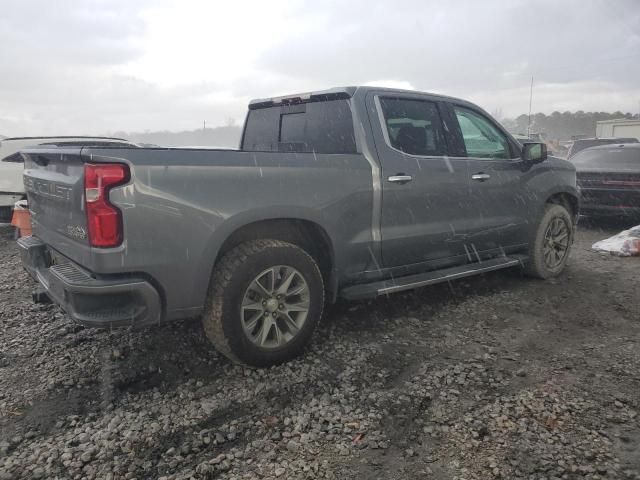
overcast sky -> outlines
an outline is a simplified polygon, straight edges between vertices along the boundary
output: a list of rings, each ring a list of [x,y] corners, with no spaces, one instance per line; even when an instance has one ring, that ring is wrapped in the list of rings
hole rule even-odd
[[[0,135],[103,134],[116,131],[179,130],[224,124],[230,117],[242,123],[249,99],[345,85],[376,84],[444,93],[472,100],[491,112],[501,110],[503,116],[514,116],[528,111],[530,79],[534,77],[533,111],[573,110],[636,111],[640,110],[640,1],[636,0],[383,1],[367,0],[344,1],[70,0],[0,0]]]

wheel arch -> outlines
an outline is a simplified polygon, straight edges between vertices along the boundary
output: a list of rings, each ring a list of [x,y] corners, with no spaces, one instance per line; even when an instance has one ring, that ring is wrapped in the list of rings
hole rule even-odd
[[[544,204],[558,204],[564,206],[569,212],[575,224],[577,221],[579,213],[579,198],[572,193],[566,192],[556,192],[549,196]]]
[[[316,222],[308,219],[293,217],[283,217],[258,220],[238,226],[228,234],[218,250],[211,269],[212,271],[224,255],[236,246],[247,241],[262,239],[268,239],[279,240],[291,243],[301,248],[311,255],[317,263],[322,275],[328,297],[332,302],[337,296],[337,276],[335,270],[335,253],[333,243],[325,228]]]

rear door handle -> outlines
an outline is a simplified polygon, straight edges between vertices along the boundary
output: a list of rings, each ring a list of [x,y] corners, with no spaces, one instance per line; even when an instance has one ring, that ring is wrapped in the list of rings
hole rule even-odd
[[[492,177],[488,174],[482,173],[483,172],[476,174],[472,175],[471,179],[478,181],[483,182],[491,178]]]
[[[392,176],[388,177],[388,181],[394,183],[404,184],[409,182],[412,181],[412,176],[403,174],[399,174]]]

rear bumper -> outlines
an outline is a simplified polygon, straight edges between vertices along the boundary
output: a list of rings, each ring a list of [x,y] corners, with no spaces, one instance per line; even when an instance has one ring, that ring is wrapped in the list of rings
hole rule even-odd
[[[160,297],[156,289],[146,279],[129,276],[98,278],[74,263],[69,262],[52,265],[46,244],[36,237],[22,237],[18,241],[23,265],[33,278],[39,282],[53,301],[62,307],[73,320],[86,326],[99,327],[109,327],[139,325],[160,321],[162,311]]]

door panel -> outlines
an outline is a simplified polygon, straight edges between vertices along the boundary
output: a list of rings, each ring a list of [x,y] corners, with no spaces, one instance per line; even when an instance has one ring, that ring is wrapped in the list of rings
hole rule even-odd
[[[373,93],[368,99],[368,110],[373,114],[371,119],[376,147],[381,164],[382,174],[382,210],[381,217],[382,259],[385,267],[395,267],[449,258],[465,254],[464,241],[470,208],[468,200],[468,171],[466,158],[447,157],[447,143],[437,103],[418,95],[405,97],[378,96]]]
[[[531,198],[526,190],[525,173],[522,162],[504,132],[485,115],[469,108],[453,105],[453,112],[458,121],[457,130],[462,137],[465,146],[469,171],[469,196],[476,215],[471,220],[469,227],[468,248],[472,251],[500,250],[527,243],[527,212]]]
[[[527,223],[526,211],[530,200],[525,191],[521,161],[517,160],[490,160],[469,158],[470,180],[470,197],[477,210],[477,216],[471,224],[470,229],[469,243],[479,251],[494,249],[506,248],[526,243]],[[490,176],[485,180],[473,180],[477,174]]]

